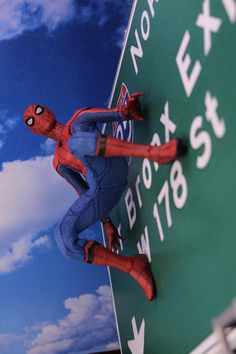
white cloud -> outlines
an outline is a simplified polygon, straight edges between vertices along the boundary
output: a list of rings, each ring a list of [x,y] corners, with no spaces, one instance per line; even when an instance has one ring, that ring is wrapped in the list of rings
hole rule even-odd
[[[0,123],[1,121],[0,128],[0,149],[3,147],[7,139],[7,136],[10,130],[14,129],[20,121],[20,120],[18,117],[14,116],[15,117],[10,117],[8,111],[6,110],[2,110],[4,111],[0,111]]]
[[[39,27],[44,26],[50,31],[55,30],[60,25],[71,20],[75,16],[74,0],[1,0],[0,23],[0,40],[10,39],[20,35],[26,31],[32,31]]]
[[[50,243],[48,236],[42,236],[34,241],[31,235],[22,237],[11,245],[10,250],[6,250],[0,257],[0,274],[5,274],[10,273],[14,271],[32,259],[32,252],[38,249],[42,248],[49,247]]]
[[[114,315],[110,287],[106,286],[102,286],[97,289],[97,294],[86,294],[76,298],[70,298],[64,301],[64,306],[69,312],[67,316],[59,321],[55,324],[50,324],[44,325],[41,331],[32,342],[26,354],[54,354],[61,353],[65,354],[86,353],[93,352],[106,349],[109,343],[117,343],[117,337],[114,322]],[[99,347],[97,343],[101,343]]]
[[[121,2],[120,0],[98,0],[100,1],[88,0],[85,5],[73,0],[1,0],[0,23],[0,40],[8,40],[21,35],[26,31],[33,31],[38,28],[43,26],[49,31],[55,30],[61,25],[76,19],[79,24],[96,23],[99,27],[103,27],[112,17],[120,18],[120,26],[114,36],[114,43],[121,46],[121,40],[116,38],[121,33],[122,41],[124,32],[123,29],[126,26],[132,4],[132,0],[126,0]]]
[[[105,25],[109,20],[113,16],[117,15],[119,12],[121,18],[126,22],[129,16],[130,9],[132,2],[131,0],[126,0],[121,3],[120,0],[102,0],[95,2],[92,0],[88,0],[85,5],[81,5],[78,7],[79,15],[79,19],[81,23],[86,23],[90,21],[94,21],[101,27]]]
[[[80,23],[86,24],[90,22],[96,23],[99,27],[103,27],[112,17],[116,17],[116,20],[120,18],[120,23],[116,30],[112,35],[114,44],[118,47],[122,47],[124,40],[125,32],[127,25],[132,3],[132,0],[121,1],[119,0],[102,0],[95,2],[92,0],[88,0],[85,6],[78,6],[79,19]]]
[[[18,160],[11,162],[7,162],[3,163],[0,173],[0,240],[14,239],[14,235],[24,235],[46,230],[58,221],[66,211],[68,207],[75,199],[76,195],[67,182],[56,173],[52,166],[52,156],[46,157],[37,157],[33,159],[24,161]]]
[[[53,139],[49,138],[47,138],[40,146],[40,148],[44,153],[52,155],[51,154],[54,152],[55,148],[55,141]]]
[[[0,128],[0,133],[7,131],[5,130],[10,130],[14,129],[19,122],[20,122],[20,118],[16,116],[11,116],[8,110],[1,110],[0,113],[0,123],[1,121]]]
[[[62,218],[66,211],[76,198],[76,194],[70,185],[55,172],[52,166],[52,155],[45,157],[37,157],[32,160],[7,162],[3,163],[0,173],[0,241],[0,271],[4,272],[8,272],[23,264],[32,256],[32,252],[37,248],[44,246],[44,241],[47,243],[45,238],[40,237],[40,233],[44,232],[58,222]]]
[[[4,134],[5,132],[4,126],[1,124],[0,125],[0,134]]]
[[[25,335],[18,335],[11,333],[2,333],[4,334],[0,334],[0,344],[1,354],[3,351],[9,353],[8,348],[14,343],[19,343],[25,340]]]
[[[12,117],[14,118],[8,118],[5,122],[6,129],[7,128],[10,130],[14,129],[18,123],[20,121],[18,117]]]
[[[98,288],[95,294],[85,294],[78,297],[69,298],[64,301],[64,307],[68,312],[64,318],[60,319],[54,323],[36,323],[29,327],[25,328],[24,332],[19,334],[9,333],[4,333],[0,334],[0,346],[1,350],[11,350],[11,345],[18,343],[24,345],[27,354],[57,354],[61,353],[66,354],[85,354],[97,352],[104,352],[110,349],[115,349],[119,348],[114,316],[114,311],[112,301],[110,286],[103,285]]]

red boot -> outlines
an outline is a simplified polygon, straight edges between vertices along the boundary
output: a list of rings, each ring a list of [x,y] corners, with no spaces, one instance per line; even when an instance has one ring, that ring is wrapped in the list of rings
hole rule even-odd
[[[103,156],[107,157],[116,156],[131,156],[143,158],[148,158],[148,159],[162,164],[166,164],[176,159],[182,152],[182,144],[181,140],[177,139],[173,139],[169,142],[165,144],[158,146],[154,146],[134,143],[121,140],[114,137],[108,136],[99,136],[97,147],[97,156]]]
[[[152,275],[150,271],[149,263],[145,255],[137,255],[128,257],[126,256],[122,256],[112,252],[100,244],[94,241],[89,241],[85,246],[86,258],[86,262],[94,264],[99,265],[109,266],[127,273],[131,275],[139,284],[143,289],[148,300],[152,300],[155,295],[155,289],[154,280]]]

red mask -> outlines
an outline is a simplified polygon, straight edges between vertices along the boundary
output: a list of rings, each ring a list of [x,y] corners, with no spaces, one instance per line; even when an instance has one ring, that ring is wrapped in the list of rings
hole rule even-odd
[[[28,128],[35,133],[36,133],[47,136],[51,136],[53,130],[57,124],[57,122],[56,118],[52,112],[46,107],[42,106],[43,105],[31,104],[26,110],[24,114],[24,121]]]

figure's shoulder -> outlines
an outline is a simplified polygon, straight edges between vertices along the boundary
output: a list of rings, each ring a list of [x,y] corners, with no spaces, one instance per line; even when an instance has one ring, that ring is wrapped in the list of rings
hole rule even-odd
[[[87,110],[91,109],[91,107],[82,107],[84,108],[79,108],[79,109],[75,111],[71,118],[70,118],[66,124],[67,127],[70,127],[72,123],[78,119],[79,119],[79,117],[81,114],[82,113]]]

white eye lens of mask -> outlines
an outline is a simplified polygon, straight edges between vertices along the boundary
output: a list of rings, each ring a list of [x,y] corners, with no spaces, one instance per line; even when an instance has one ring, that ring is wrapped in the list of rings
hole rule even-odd
[[[32,126],[34,123],[34,121],[33,117],[31,117],[26,120],[26,124],[29,126]]]
[[[37,106],[35,110],[35,113],[38,115],[42,113],[43,112],[43,108],[41,106]]]

